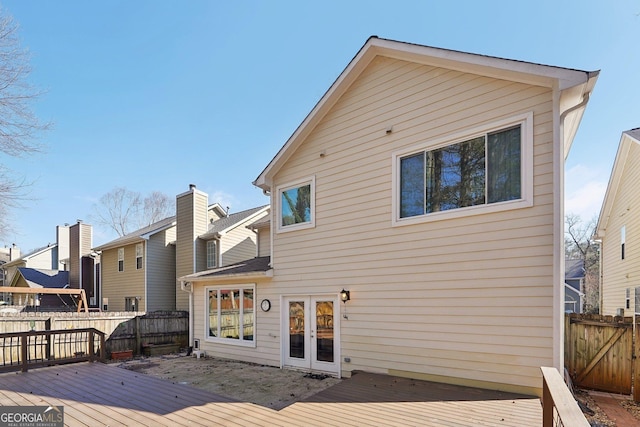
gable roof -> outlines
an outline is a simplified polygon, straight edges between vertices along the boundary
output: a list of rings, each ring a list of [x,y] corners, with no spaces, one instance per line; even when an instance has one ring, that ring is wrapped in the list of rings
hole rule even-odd
[[[46,246],[38,248],[30,252],[25,254],[14,260],[6,262],[2,267],[6,268],[24,263],[30,259],[34,257],[42,254],[48,251],[52,251],[58,247],[57,243],[53,244],[49,244]]]
[[[152,224],[142,228],[99,246],[92,248],[96,251],[100,251],[120,247],[145,240],[147,240],[150,236],[176,225],[176,216],[171,216]]]
[[[224,234],[237,227],[243,224],[251,221],[256,217],[266,211],[269,207],[269,205],[265,205],[230,214],[211,223],[207,232],[199,237],[202,239],[206,239],[218,236]]]
[[[270,255],[263,257],[258,257],[247,260],[226,266],[218,268],[195,273],[181,277],[177,280],[184,282],[196,282],[221,280],[225,280],[234,277],[251,278],[260,277],[270,277],[272,274],[272,269],[270,265]]]
[[[376,56],[383,56],[418,63],[535,85],[559,89],[562,93],[560,100],[560,113],[563,117],[565,134],[562,139],[566,159],[572,141],[598,75],[598,71],[591,72],[462,52],[379,38],[373,35],[367,41],[267,166],[253,183],[264,190],[270,190],[272,177],[281,167],[327,113]]]
[[[22,267],[17,269],[18,274],[16,274],[12,280],[12,287],[16,283],[20,276],[22,276],[29,286],[31,288],[63,288],[69,284],[69,271],[63,271],[40,269]]]
[[[636,128],[622,133],[612,170],[599,216],[595,232],[596,238],[601,238],[605,236],[607,225],[621,180],[630,149],[633,143],[640,144],[640,128]]]
[[[585,277],[584,261],[580,259],[565,259],[565,280],[570,280],[581,279]]]

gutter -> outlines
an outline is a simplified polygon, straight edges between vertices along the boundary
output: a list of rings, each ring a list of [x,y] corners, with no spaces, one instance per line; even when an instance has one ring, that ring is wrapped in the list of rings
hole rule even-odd
[[[193,297],[193,286],[192,282],[180,281],[180,286],[181,290],[189,293],[189,347],[193,347],[194,340],[193,331],[194,325],[193,304],[194,306]]]

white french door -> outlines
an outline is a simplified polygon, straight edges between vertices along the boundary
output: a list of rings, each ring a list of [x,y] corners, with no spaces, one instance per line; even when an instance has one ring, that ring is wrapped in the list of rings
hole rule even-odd
[[[283,335],[284,365],[339,374],[339,333],[338,324],[339,308],[337,296],[302,296],[300,297],[284,297],[283,312]]]

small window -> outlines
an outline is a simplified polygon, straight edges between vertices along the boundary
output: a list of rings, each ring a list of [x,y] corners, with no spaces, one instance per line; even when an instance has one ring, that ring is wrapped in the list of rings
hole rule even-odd
[[[630,309],[630,294],[631,290],[630,288],[626,288],[625,306],[626,309]]]
[[[124,271],[124,248],[119,248],[118,251],[118,271],[120,272]]]
[[[279,187],[277,191],[279,216],[278,221],[278,231],[286,231],[314,227],[315,223],[315,178],[309,179]]]
[[[206,250],[207,266],[208,269],[215,268],[217,267],[217,240],[211,240],[207,242]]]
[[[143,267],[143,245],[143,243],[136,244],[136,269],[142,269]]]
[[[125,297],[125,311],[138,311],[138,301],[137,297]]]
[[[205,289],[208,302],[208,315],[206,320],[207,340],[242,345],[255,345],[255,318],[254,301],[255,287],[252,285],[228,287],[213,288],[209,287]]]
[[[625,253],[626,233],[626,226],[622,226],[621,229],[620,236],[621,234],[621,259],[624,260],[625,258]]]

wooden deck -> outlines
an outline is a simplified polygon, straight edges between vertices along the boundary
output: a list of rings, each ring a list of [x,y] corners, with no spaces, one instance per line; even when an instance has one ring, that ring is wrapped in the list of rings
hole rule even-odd
[[[505,426],[522,427],[542,425],[542,412],[539,398],[365,373],[360,373],[302,402],[298,402],[278,411],[247,402],[240,402],[188,386],[174,383],[102,363],[79,363],[31,370],[25,373],[0,373],[0,406],[64,405],[65,426],[140,426],[144,425],[165,426],[366,426],[396,425],[417,426]]]

